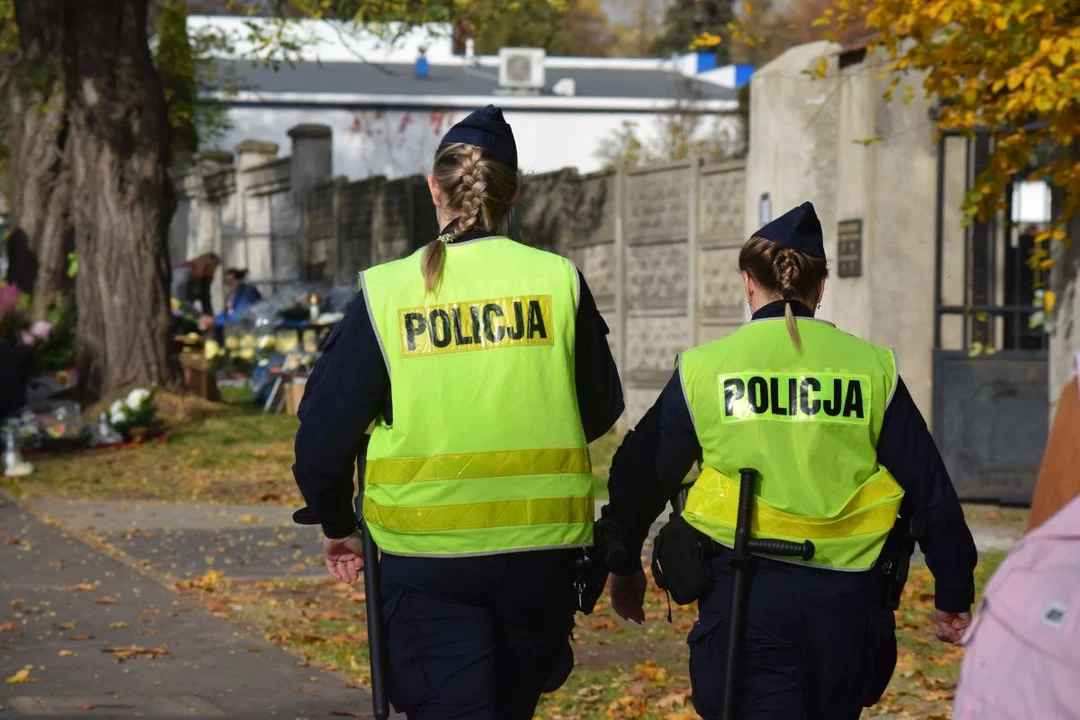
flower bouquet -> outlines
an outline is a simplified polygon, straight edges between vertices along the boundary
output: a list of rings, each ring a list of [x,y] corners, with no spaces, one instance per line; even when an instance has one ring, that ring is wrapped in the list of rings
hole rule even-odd
[[[199,322],[201,315],[192,303],[172,298],[170,300],[170,307],[173,320],[173,332],[177,335],[197,335],[199,331]]]
[[[31,450],[59,450],[80,448],[85,446],[91,441],[91,430],[82,416],[80,404],[62,399],[61,401],[38,401],[25,406],[21,412],[7,419],[6,428],[12,431],[21,446]]]
[[[116,400],[109,408],[109,421],[112,426],[131,440],[140,441],[155,435],[161,431],[161,424],[152,401],[153,395],[152,390],[138,388],[131,391],[126,398]]]
[[[36,322],[28,331],[36,339],[34,357],[34,372],[36,376],[41,376],[68,372],[75,364],[75,345],[74,336],[77,319],[77,313],[73,298],[69,296],[61,296],[54,303],[48,313],[46,322]],[[63,384],[60,377],[56,380]]]

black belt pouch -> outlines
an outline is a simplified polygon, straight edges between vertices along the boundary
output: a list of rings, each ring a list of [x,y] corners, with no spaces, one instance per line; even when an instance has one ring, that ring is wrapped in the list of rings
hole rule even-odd
[[[713,545],[712,540],[685,521],[681,515],[676,515],[660,530],[654,541],[651,569],[657,586],[667,591],[678,605],[687,605],[697,600],[713,581],[711,562]]]

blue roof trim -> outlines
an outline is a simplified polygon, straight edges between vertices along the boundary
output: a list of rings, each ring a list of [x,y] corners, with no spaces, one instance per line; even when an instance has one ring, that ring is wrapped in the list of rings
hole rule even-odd
[[[749,82],[755,70],[754,65],[744,64],[737,64],[735,67],[735,87],[741,87]]]

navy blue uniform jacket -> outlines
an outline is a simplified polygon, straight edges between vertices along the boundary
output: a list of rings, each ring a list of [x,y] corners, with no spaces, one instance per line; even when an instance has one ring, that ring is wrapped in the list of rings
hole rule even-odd
[[[901,518],[919,514],[926,519],[926,533],[920,544],[936,583],[936,608],[957,613],[969,610],[974,597],[973,571],[977,560],[976,549],[950,478],[924,420],[901,378],[885,414],[877,450],[879,462],[889,470],[906,492],[900,510]],[[623,442],[613,459],[609,483],[610,503],[603,509],[604,517],[612,519],[628,549],[628,565],[614,570],[619,574],[631,574],[640,569],[641,548],[651,526],[671,498],[678,494],[684,478],[702,453],[677,371],[657,400]],[[752,319],[783,317],[783,300],[761,308]],[[797,316],[811,316],[810,310],[796,302],[792,304]]]

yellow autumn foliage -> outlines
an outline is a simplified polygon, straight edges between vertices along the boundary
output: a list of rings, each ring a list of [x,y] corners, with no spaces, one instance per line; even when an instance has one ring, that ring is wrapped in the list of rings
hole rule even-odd
[[[992,130],[995,138],[988,169],[979,175],[965,200],[964,210],[969,217],[983,219],[1005,208],[1007,186],[1017,178],[1045,179],[1062,191],[1059,218],[1038,240],[1068,241],[1062,228],[1066,220],[1080,209],[1080,4],[1074,0],[834,0],[813,23],[827,40],[842,41],[859,35],[868,38],[870,52],[881,48],[887,57],[886,71],[894,76],[885,94],[890,99],[902,78],[921,74],[924,93],[942,100],[937,124],[942,131],[967,133]],[[726,29],[733,42],[750,48],[766,42],[745,13]],[[825,77],[824,59],[809,75]],[[905,89],[905,100],[913,96]]]
[[[979,176],[964,205],[969,216],[983,218],[1005,207],[1007,186],[1016,176],[1047,180],[1063,191],[1062,220],[1080,210],[1080,81],[1080,6],[1073,0],[839,0],[817,20],[821,27],[840,30],[858,23],[874,34],[872,46],[884,48],[894,73],[923,73],[923,91],[942,100],[938,122],[941,130],[967,133],[983,129],[994,131],[995,141],[988,170]],[[1064,232],[1055,226],[1042,239],[1064,240]]]

